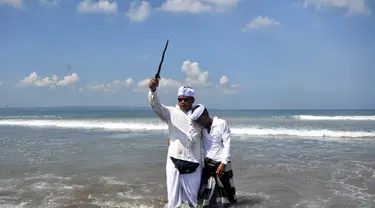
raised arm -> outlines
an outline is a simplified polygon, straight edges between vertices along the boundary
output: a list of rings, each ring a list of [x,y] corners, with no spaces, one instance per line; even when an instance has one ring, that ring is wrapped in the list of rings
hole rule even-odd
[[[167,123],[170,121],[170,113],[168,107],[160,103],[159,98],[158,98],[156,90],[155,91],[151,91],[151,89],[148,94],[149,100],[149,102],[153,111],[156,113],[161,120]]]
[[[222,135],[223,149],[221,157],[221,163],[225,164],[225,165],[230,161],[231,151],[231,142],[230,133],[230,129],[226,121],[224,121],[222,125]]]
[[[170,112],[168,107],[160,103],[156,90],[159,84],[159,79],[155,78],[152,78],[149,83],[149,88],[150,90],[148,94],[149,102],[151,106],[153,111],[157,114],[160,119],[165,122],[168,123],[170,122]]]

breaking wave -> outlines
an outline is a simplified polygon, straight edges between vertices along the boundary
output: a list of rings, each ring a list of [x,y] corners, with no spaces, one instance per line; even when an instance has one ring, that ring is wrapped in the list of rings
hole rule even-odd
[[[132,132],[161,131],[166,132],[167,126],[163,123],[119,121],[88,120],[29,120],[7,119],[5,120],[0,120],[0,126],[16,126],[23,127],[46,128],[82,129],[110,131],[115,132]],[[287,136],[310,137],[346,138],[354,138],[375,137],[375,131],[345,131],[325,129],[288,128],[283,127],[277,128],[278,127],[270,128],[264,128],[256,126],[245,126],[243,127],[234,125],[230,127],[232,135],[247,136]]]
[[[375,116],[323,116],[305,115],[295,115],[297,116],[293,116],[293,118],[303,120],[350,120],[363,121],[367,121],[371,120],[375,121]]]

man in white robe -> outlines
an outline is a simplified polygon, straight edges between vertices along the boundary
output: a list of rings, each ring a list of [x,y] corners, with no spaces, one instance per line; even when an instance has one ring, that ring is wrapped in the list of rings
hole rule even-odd
[[[169,137],[169,143],[166,166],[167,187],[168,195],[168,208],[173,208],[180,207],[183,203],[187,204],[191,207],[197,207],[200,182],[202,170],[202,165],[203,161],[201,147],[202,127],[196,123],[192,122],[188,115],[191,112],[192,106],[195,100],[195,93],[192,88],[181,86],[178,90],[178,108],[174,106],[166,106],[160,103],[156,90],[159,83],[158,79],[153,78],[149,83],[150,90],[148,95],[150,104],[153,110],[161,120],[168,125]]]

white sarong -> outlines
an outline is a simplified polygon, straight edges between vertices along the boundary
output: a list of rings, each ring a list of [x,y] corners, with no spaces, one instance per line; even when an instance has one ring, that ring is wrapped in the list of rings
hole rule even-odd
[[[171,159],[169,157],[167,158],[166,169],[167,182],[168,198],[168,208],[175,208],[180,207],[183,203],[188,205],[191,207],[197,207],[198,201],[198,192],[199,192],[202,169],[201,165],[197,168],[195,172],[187,174],[180,174]]]

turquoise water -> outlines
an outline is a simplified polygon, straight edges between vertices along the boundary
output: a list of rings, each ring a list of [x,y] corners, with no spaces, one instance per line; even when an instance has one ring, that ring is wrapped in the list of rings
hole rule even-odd
[[[58,107],[54,108],[0,108],[0,207],[60,207],[163,207],[166,202],[165,175],[165,163],[168,137],[166,127],[149,108],[93,107]],[[209,114],[226,119],[232,131],[232,159],[240,207],[311,207],[375,207],[375,110],[257,110],[251,111],[239,110],[235,111],[211,110]]]

